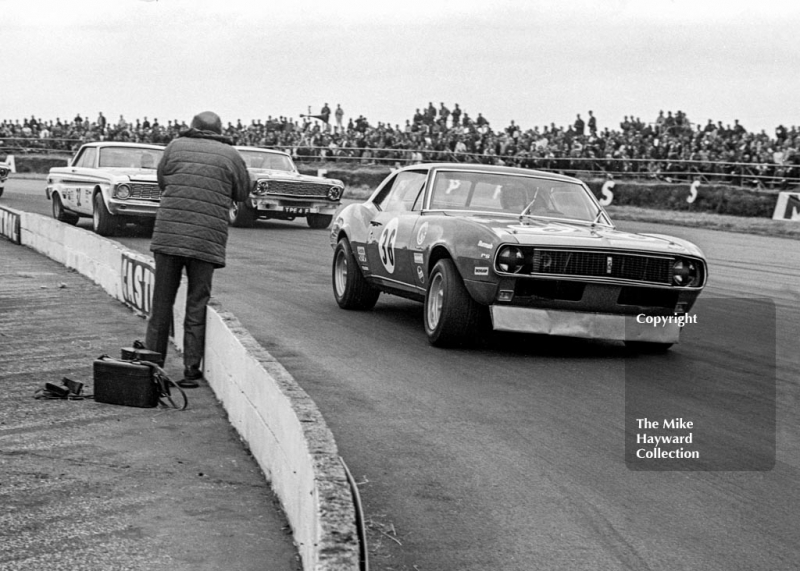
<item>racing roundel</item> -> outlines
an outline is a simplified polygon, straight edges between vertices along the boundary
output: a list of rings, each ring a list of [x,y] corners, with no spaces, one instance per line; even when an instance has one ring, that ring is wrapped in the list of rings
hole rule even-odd
[[[423,243],[427,235],[428,229],[428,222],[424,222],[421,227],[420,227],[416,238],[416,242],[418,246],[422,246]]]
[[[378,240],[379,256],[383,265],[388,273],[394,273],[396,260],[395,255],[395,248],[399,219],[394,218],[385,226]]]

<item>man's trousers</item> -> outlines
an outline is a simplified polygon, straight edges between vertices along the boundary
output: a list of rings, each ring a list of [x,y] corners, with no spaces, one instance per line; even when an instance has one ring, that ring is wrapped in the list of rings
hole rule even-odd
[[[188,280],[184,325],[183,347],[185,372],[199,374],[204,353],[206,306],[210,298],[213,274],[215,266],[211,263],[193,258],[155,253],[155,280],[151,310],[146,336],[146,347],[150,350],[156,351],[166,358],[173,313],[173,308],[183,269],[185,268]]]

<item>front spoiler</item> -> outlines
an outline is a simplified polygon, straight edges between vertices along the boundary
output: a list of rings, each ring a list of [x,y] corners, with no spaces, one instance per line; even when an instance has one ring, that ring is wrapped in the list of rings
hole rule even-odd
[[[148,218],[155,218],[159,206],[159,202],[134,200],[110,200],[107,204],[107,208],[112,215],[134,216]]]
[[[566,311],[493,305],[490,306],[493,328],[499,331],[542,334],[583,338],[628,341],[638,341],[660,343],[678,343],[681,329],[677,323],[668,323],[664,326],[645,323],[637,323],[637,315],[622,315],[572,312]]]

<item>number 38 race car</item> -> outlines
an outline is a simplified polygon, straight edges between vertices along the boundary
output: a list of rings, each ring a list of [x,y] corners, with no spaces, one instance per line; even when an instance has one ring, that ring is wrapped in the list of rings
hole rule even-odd
[[[583,182],[567,176],[510,167],[455,164],[428,164],[405,167],[389,175],[366,202],[348,205],[336,217],[330,234],[333,248],[332,282],[335,299],[343,309],[371,309],[382,292],[424,302],[424,327],[430,343],[439,347],[469,343],[484,324],[495,330],[624,341],[629,346],[645,350],[665,350],[678,341],[682,325],[707,280],[707,266],[700,248],[684,240],[656,234],[635,234],[619,231]]]

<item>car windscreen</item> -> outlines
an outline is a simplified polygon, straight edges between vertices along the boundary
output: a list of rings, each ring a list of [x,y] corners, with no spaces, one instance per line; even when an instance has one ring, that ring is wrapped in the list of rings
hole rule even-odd
[[[288,156],[280,154],[264,152],[254,151],[238,150],[246,163],[247,168],[276,170],[290,172],[296,172],[293,162]]]
[[[156,169],[160,161],[164,151],[160,149],[154,149],[130,147],[101,147],[99,157],[99,168],[125,168],[148,169]]]
[[[598,209],[583,186],[577,183],[538,177],[500,173],[448,171],[438,171],[435,176],[432,187],[429,209],[438,210],[457,210],[512,214],[517,215],[525,214],[533,216],[584,221],[592,222],[597,214]]]

